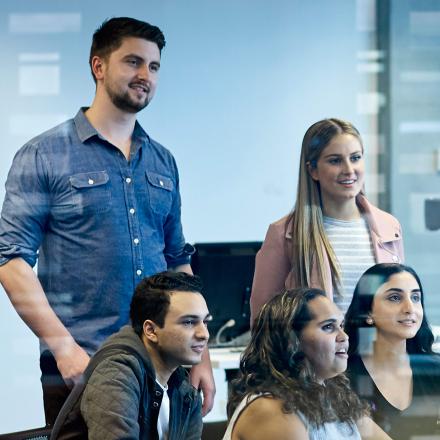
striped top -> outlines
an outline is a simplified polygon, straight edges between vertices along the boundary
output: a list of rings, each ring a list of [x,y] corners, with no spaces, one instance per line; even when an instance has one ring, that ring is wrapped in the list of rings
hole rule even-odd
[[[350,304],[353,296],[354,289],[360,277],[367,269],[375,264],[375,257],[368,224],[362,216],[359,220],[349,221],[345,221],[324,216],[324,228],[339,264],[341,272],[341,278],[342,286],[339,291],[344,295],[342,297],[335,294],[334,301],[345,314]]]

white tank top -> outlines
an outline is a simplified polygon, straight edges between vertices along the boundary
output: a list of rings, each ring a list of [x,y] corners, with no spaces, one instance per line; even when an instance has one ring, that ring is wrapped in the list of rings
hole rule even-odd
[[[301,413],[296,413],[300,418],[306,427],[309,435],[309,440],[362,440],[356,425],[350,426],[346,423],[335,422],[325,423],[322,427],[316,428],[310,425]],[[233,429],[238,418],[247,406],[256,399],[269,394],[257,394],[255,395],[249,395],[244,397],[234,412],[228,424],[227,429],[222,440],[231,440]]]

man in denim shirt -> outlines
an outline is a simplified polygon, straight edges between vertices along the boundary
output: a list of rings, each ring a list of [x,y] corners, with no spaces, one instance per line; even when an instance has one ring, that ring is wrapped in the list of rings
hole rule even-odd
[[[15,156],[6,184],[6,193],[0,223],[0,280],[17,312],[40,340],[42,354],[40,359],[46,419],[48,424],[52,424],[72,385],[80,376],[89,362],[89,358],[106,338],[128,322],[130,300],[135,287],[143,277],[168,269],[192,273],[189,263],[192,246],[185,244],[181,225],[179,179],[176,164],[170,152],[149,137],[136,120],[136,113],[146,107],[154,95],[157,83],[164,37],[159,28],[137,20],[122,17],[107,20],[94,34],[90,56],[90,66],[96,85],[96,95],[90,108],[82,108],[75,117],[28,142]],[[192,370],[192,383],[204,391],[204,412],[211,410],[215,390],[207,350],[202,364]],[[38,278],[31,268],[38,262]]]

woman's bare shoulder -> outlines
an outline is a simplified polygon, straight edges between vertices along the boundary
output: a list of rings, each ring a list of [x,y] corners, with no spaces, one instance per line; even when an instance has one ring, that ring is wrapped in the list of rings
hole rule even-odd
[[[268,396],[262,396],[252,401],[241,414],[235,425],[232,438],[234,440],[264,440],[268,439],[287,440],[308,440],[308,435],[307,430],[304,424],[297,414],[293,413],[285,414],[282,409],[282,402],[278,399]]]

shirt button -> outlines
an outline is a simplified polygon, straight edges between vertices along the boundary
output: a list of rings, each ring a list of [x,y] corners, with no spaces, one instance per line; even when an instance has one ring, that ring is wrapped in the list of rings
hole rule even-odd
[[[136,272],[136,273],[139,277],[142,273],[142,270],[138,269]]]
[[[136,209],[132,208],[129,210],[130,214],[134,214],[135,212],[135,210]]]
[[[395,255],[394,254],[392,258],[393,262],[398,262],[398,257]]]
[[[139,240],[140,239],[136,238],[133,240],[134,244],[137,244],[135,245],[139,244]]]
[[[159,180],[159,182],[160,186],[164,186],[164,182],[161,180]]]
[[[130,184],[131,182],[131,178],[129,177],[128,176],[125,180],[127,184]]]
[[[93,185],[94,184],[94,180],[90,178],[89,180],[88,178],[88,183],[89,185]]]

